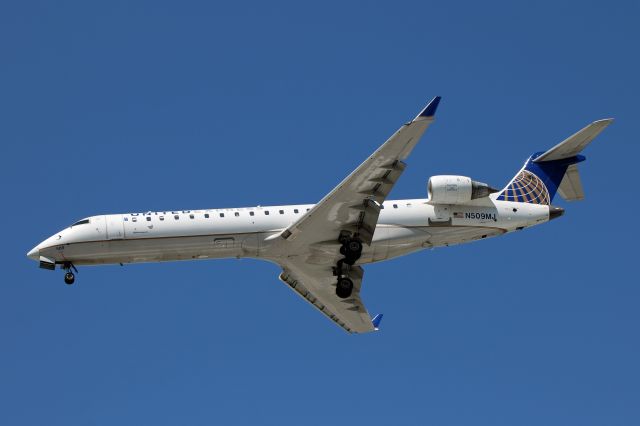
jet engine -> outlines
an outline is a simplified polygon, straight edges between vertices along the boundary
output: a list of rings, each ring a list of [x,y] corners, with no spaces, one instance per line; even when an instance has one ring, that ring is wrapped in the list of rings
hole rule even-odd
[[[429,179],[427,187],[428,195],[430,204],[463,204],[475,199],[486,197],[497,190],[484,183],[475,181],[468,177],[452,175],[441,175],[437,176],[433,176]]]

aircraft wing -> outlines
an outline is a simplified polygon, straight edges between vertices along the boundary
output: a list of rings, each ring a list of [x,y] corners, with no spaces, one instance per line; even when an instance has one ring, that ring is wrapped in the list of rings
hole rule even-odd
[[[292,260],[281,262],[283,270],[279,278],[297,293],[335,323],[350,333],[364,333],[376,330],[367,310],[360,298],[360,293],[363,271],[361,267],[357,266],[351,267],[348,273],[354,284],[353,294],[348,298],[344,299],[338,298],[335,293],[336,281],[331,266],[317,265]]]
[[[429,125],[433,122],[435,113],[441,98],[436,96],[413,120],[405,124],[356,169],[307,213],[279,235],[294,245],[307,246],[314,243],[338,240],[340,231],[345,230],[358,233],[363,243],[371,244],[380,209],[379,205],[384,201],[406,167],[403,160],[407,158]]]
[[[277,235],[270,238],[290,255],[279,262],[284,270],[279,277],[301,296],[341,327],[352,334],[374,331],[378,325],[373,323],[360,297],[363,269],[359,266],[343,265],[343,271],[354,283],[353,294],[345,299],[338,298],[335,291],[337,279],[332,270],[340,256],[338,239],[342,230],[356,233],[364,244],[371,245],[380,210],[380,204],[384,201],[406,167],[403,161],[407,158],[433,119],[441,97],[435,97],[413,120],[405,124],[356,169],[299,220]],[[376,317],[373,322],[379,322],[380,317]]]

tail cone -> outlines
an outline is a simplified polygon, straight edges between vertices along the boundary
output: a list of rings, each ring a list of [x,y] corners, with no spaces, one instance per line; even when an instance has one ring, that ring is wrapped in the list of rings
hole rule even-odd
[[[549,220],[552,220],[559,217],[563,215],[565,211],[564,209],[560,207],[550,206],[549,209]]]

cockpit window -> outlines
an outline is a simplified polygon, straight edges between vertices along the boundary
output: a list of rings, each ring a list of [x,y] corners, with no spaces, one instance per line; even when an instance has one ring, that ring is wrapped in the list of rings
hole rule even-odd
[[[81,220],[77,222],[70,226],[76,226],[84,224],[87,224],[91,221],[88,219],[85,219]]]

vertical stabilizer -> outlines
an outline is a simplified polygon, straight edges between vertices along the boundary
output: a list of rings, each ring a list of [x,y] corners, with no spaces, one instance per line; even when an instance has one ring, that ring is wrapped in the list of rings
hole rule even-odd
[[[576,156],[568,159],[549,161],[541,163],[534,162],[540,152],[530,157],[520,171],[499,194],[497,200],[531,203],[535,204],[550,205],[554,197],[560,186],[568,167],[584,160],[584,156]]]
[[[581,200],[585,197],[578,169],[577,163],[584,161],[585,157],[579,154],[599,133],[611,123],[614,119],[603,119],[592,123],[547,151],[537,153],[531,156],[520,171],[498,195],[498,200],[550,205],[557,191],[566,201]]]

